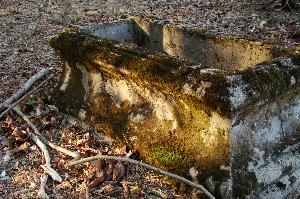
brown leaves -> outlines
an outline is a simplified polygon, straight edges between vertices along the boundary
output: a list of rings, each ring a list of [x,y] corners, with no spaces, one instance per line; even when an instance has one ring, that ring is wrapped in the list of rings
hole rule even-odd
[[[113,169],[113,173],[112,177],[113,181],[120,182],[125,176],[126,169],[124,163],[120,162],[119,162],[115,164]]]
[[[89,185],[90,188],[94,188],[102,184],[107,181],[111,180],[115,183],[119,183],[125,176],[126,169],[124,164],[118,162],[116,163],[112,161],[99,161],[99,165],[96,166],[95,176],[92,179],[90,184]]]
[[[105,181],[105,173],[103,172],[102,171],[101,175],[98,176],[94,178],[92,182],[88,185],[90,189],[91,188],[94,188],[101,184]]]
[[[1,123],[1,130],[3,133],[6,132],[8,134],[7,139],[8,142],[6,144],[10,146],[21,145],[26,141],[27,141],[29,136],[29,132],[28,125],[24,124],[23,125],[19,125],[18,122],[13,121],[13,119],[9,116],[7,116],[5,122],[6,123]],[[25,144],[24,146],[18,146],[14,149],[16,152],[18,151],[22,151],[22,147],[25,149]],[[21,147],[20,150],[16,149],[19,147]]]
[[[15,148],[11,150],[11,154],[14,154],[22,151],[27,152],[29,148],[30,144],[31,143],[26,142],[20,145],[21,146],[15,147]]]
[[[13,125],[13,121],[11,117],[9,116],[7,116],[5,121],[6,123],[9,127]]]
[[[103,184],[104,182],[112,180],[115,184],[119,184],[122,180],[126,178],[126,163],[119,161],[105,160],[101,160],[99,161],[94,162],[89,166],[91,167],[87,173],[90,173],[86,176],[91,179],[90,181],[89,188],[95,188]],[[110,155],[121,156],[125,156],[129,154],[131,154],[131,152],[127,152],[127,146],[123,146],[121,147],[109,152]],[[93,175],[90,174],[92,173]]]
[[[12,135],[14,136],[14,137],[16,141],[20,141],[23,142],[27,140],[29,135],[28,136],[28,132],[25,130],[23,130],[17,127],[16,127],[14,128],[13,129]]]

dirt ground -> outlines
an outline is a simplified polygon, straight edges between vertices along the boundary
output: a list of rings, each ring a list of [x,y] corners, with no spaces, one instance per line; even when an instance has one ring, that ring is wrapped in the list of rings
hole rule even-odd
[[[63,1],[55,0],[0,0],[0,103],[9,97],[17,90],[33,75],[43,68],[49,69],[54,78],[37,92],[19,105],[47,139],[61,146],[80,152],[85,156],[95,155],[100,153],[122,156],[139,157],[133,152],[129,152],[127,148],[122,146],[115,146],[109,138],[103,138],[94,128],[86,126],[70,116],[62,114],[51,102],[51,97],[48,93],[55,87],[62,70],[61,61],[48,45],[49,38],[62,30],[70,24],[83,26],[88,24],[109,22],[135,15],[158,19],[168,20],[172,23],[192,23],[218,34],[245,36],[288,46],[300,43],[300,12],[296,10],[292,12],[281,11],[279,4],[275,3],[263,10],[260,9],[263,1],[255,0],[210,0],[174,0],[170,1],[162,0],[67,0]],[[62,183],[53,182],[49,177],[46,190],[50,198],[85,198],[87,184],[89,184],[89,198],[189,198],[190,195],[179,194],[178,189],[168,184],[165,176],[158,175],[141,167],[127,164],[121,164],[109,161],[100,161],[101,169],[95,167],[95,163],[87,164],[71,168],[66,167],[66,163],[72,159],[50,149],[52,165],[61,175],[63,179]],[[14,113],[10,113],[0,119],[0,198],[39,198],[40,177],[44,170],[39,166],[44,163],[43,156],[38,148],[28,139],[28,135],[31,131],[26,123]]]

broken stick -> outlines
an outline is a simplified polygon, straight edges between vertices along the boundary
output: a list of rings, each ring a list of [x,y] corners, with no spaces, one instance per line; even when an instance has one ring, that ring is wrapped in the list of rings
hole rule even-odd
[[[41,182],[39,193],[40,197],[43,199],[49,199],[49,197],[46,192],[45,189],[46,184],[48,179],[48,175],[44,173],[43,173],[40,178]]]
[[[4,108],[8,108],[0,115],[0,118],[7,112],[11,109],[13,109],[19,102],[23,100],[31,94],[35,92],[43,85],[52,78],[53,78],[53,75],[51,75],[32,90],[28,92],[28,91],[33,84],[40,79],[49,72],[48,71],[47,69],[42,69],[40,72],[30,78],[26,83],[24,87],[24,88],[18,90],[14,95],[4,102],[4,103],[0,104],[0,111],[1,109],[1,104]],[[13,110],[22,117],[28,124],[32,129],[36,135],[38,135],[42,142],[46,144],[52,148],[56,150],[74,158],[74,159],[78,159],[80,158],[80,154],[76,152],[71,151],[62,147],[58,146],[53,143],[48,141],[39,131],[36,127],[22,111],[18,108],[17,108]],[[19,99],[17,101],[12,104],[11,104],[15,99]]]
[[[44,76],[48,73],[48,69],[44,69],[43,67],[38,73],[33,76],[27,81],[23,87],[16,92],[9,98],[2,103],[0,105],[0,111],[2,111],[15,101],[22,97],[24,94],[25,93],[31,88],[33,84]]]
[[[15,102],[8,106],[7,105],[7,109],[2,112],[0,116],[0,118],[1,118],[9,111],[15,106],[22,101],[32,94],[34,93],[42,86],[47,82],[54,77],[54,75],[50,75],[47,79],[42,82],[33,89],[24,95],[19,99]]]
[[[207,196],[211,199],[215,199],[215,197],[206,189],[201,185],[195,183],[182,177],[163,170],[161,169],[142,162],[138,161],[128,158],[118,157],[114,156],[102,155],[96,155],[98,156],[94,156],[86,158],[85,158],[75,161],[70,161],[68,165],[69,166],[74,166],[74,165],[92,161],[97,160],[105,159],[110,160],[114,160],[118,161],[127,162],[138,165],[144,167],[148,169],[175,179],[186,184],[191,186],[200,190]]]

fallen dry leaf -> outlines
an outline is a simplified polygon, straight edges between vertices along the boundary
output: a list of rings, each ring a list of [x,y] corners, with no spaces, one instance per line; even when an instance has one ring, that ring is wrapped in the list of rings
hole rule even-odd
[[[113,170],[113,177],[112,179],[117,182],[120,182],[125,176],[125,172],[126,170],[123,162],[119,162],[115,164]]]
[[[29,142],[26,142],[20,145],[21,146],[15,147],[15,148],[11,150],[11,154],[13,154],[17,153],[21,151],[27,152],[29,148],[30,144]]]

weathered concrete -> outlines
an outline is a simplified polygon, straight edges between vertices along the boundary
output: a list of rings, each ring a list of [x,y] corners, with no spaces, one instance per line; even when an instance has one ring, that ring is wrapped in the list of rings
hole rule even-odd
[[[136,21],[124,21],[113,24],[101,25],[88,28],[85,33],[71,30],[52,38],[50,44],[64,60],[64,73],[54,98],[57,104],[61,109],[73,114],[107,134],[139,150],[142,157],[148,162],[180,174],[187,174],[189,169],[193,167],[199,171],[199,180],[205,182],[217,196],[239,198],[283,198],[299,186],[299,157],[300,81],[299,53],[298,49],[282,49],[277,46],[238,38],[215,36],[193,28],[180,28],[156,22],[143,21],[137,18]],[[141,46],[178,56],[185,56],[194,60],[202,60],[204,64],[194,61],[169,56],[132,45],[94,37],[89,35],[99,36],[124,42],[135,43]]]
[[[183,57],[198,61],[205,66],[210,66],[214,68],[219,68],[229,70],[238,70],[253,66],[264,61],[272,59],[273,57],[277,57],[282,53],[274,45],[253,40],[227,36],[220,36],[209,33],[206,29],[199,29],[199,27],[191,26],[175,26],[162,21],[141,20],[143,19],[134,16],[133,21],[123,21],[110,24],[102,24],[89,27],[85,30],[88,34],[103,38],[112,39],[122,42],[135,43],[142,47],[153,50],[166,53],[170,55]]]

